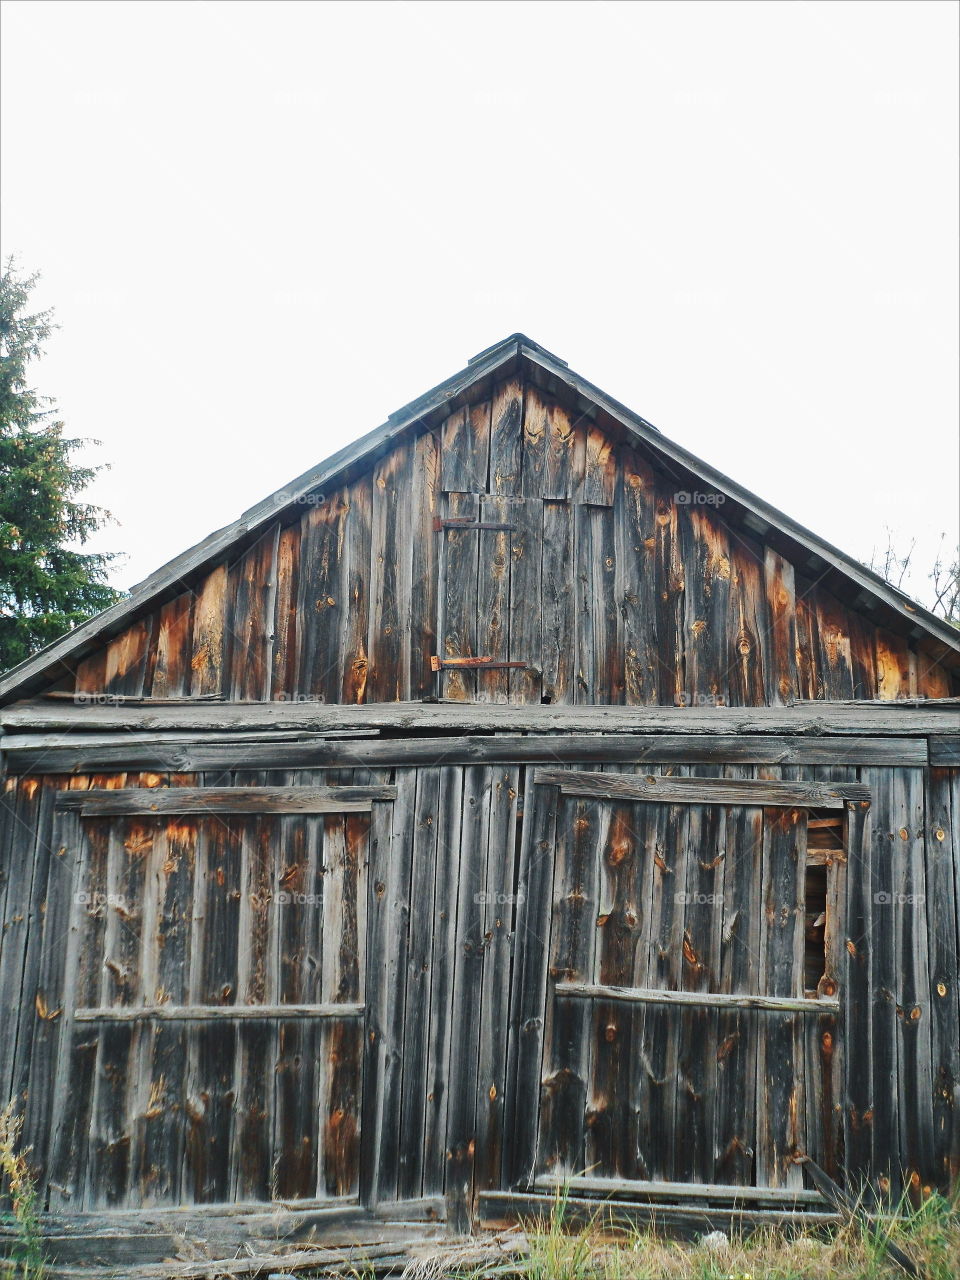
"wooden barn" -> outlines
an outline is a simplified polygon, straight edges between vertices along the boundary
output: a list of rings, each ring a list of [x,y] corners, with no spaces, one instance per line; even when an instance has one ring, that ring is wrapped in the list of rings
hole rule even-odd
[[[16,1100],[48,1219],[68,1235],[71,1223],[255,1216],[283,1205],[331,1231],[388,1240],[390,1223],[441,1220],[458,1229],[537,1208],[565,1181],[575,1206],[601,1197],[671,1218],[736,1205],[754,1219],[824,1205],[803,1172],[807,1155],[840,1184],[922,1197],[960,1172],[960,634],[868,570],[696,458],[523,335],[511,335],[368,434],[159,570],[124,600],[0,678],[3,820],[0,842],[0,1099]]]

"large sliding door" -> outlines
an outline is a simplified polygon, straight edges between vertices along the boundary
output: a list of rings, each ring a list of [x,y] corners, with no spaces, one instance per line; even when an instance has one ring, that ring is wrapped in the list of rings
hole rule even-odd
[[[365,955],[369,829],[373,804],[393,797],[393,787],[183,788],[71,792],[59,796],[61,855],[75,868],[66,944],[65,996],[58,1052],[50,1170],[51,1203],[70,1211],[155,1205],[349,1197],[357,1194],[365,1011]]]
[[[517,1087],[514,1183],[547,1185],[572,1178],[586,1183],[668,1182],[767,1187],[800,1186],[796,1154],[806,1152],[830,1166],[835,1161],[840,1124],[838,1026],[843,943],[838,921],[849,835],[848,805],[859,811],[868,793],[858,785],[758,779],[732,767],[724,778],[687,768],[678,776],[537,769],[527,801],[518,941],[527,951],[517,982]]]

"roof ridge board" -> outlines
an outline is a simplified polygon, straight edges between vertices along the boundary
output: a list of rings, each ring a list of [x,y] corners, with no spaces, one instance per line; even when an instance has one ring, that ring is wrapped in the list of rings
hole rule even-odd
[[[950,648],[960,654],[960,633],[901,590],[888,583],[881,576],[718,470],[666,436],[639,415],[567,367],[558,367],[543,358],[543,349],[524,348],[522,354],[566,382],[571,390],[594,400],[624,426],[635,431],[645,443],[732,498],[745,509],[819,557],[901,614],[906,621],[922,623]]]

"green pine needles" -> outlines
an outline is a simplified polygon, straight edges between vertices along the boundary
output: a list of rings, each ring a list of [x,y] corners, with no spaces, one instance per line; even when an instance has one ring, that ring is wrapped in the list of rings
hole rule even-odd
[[[86,441],[66,438],[52,399],[40,396],[28,381],[28,365],[39,356],[53,327],[51,311],[29,313],[29,299],[38,275],[21,276],[10,258],[0,274],[0,671],[15,665],[120,597],[105,581],[113,554],[85,554],[79,549],[110,517],[102,508],[80,501],[79,496],[101,468],[74,465],[70,455]]]

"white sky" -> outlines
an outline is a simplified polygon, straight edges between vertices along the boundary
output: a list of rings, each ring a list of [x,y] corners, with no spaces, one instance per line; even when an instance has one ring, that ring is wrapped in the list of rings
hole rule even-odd
[[[55,396],[71,433],[103,441],[88,457],[113,463],[92,492],[119,520],[95,544],[128,554],[114,581],[124,588],[462,366],[473,353],[520,329],[687,447],[850,553],[867,559],[889,524],[903,541],[918,537],[918,595],[941,531],[956,535],[958,519],[958,4],[936,3],[442,3],[6,2],[3,8],[2,250],[44,274],[35,301],[55,307],[61,327],[34,373],[39,390]]]

